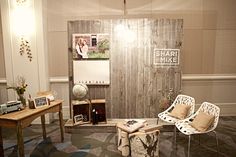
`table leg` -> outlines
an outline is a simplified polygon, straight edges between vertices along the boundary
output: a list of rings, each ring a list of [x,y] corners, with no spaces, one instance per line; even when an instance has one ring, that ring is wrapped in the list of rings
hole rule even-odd
[[[0,126],[0,156],[3,157],[4,157],[4,150],[3,145],[2,132],[2,128]]]
[[[45,115],[42,115],[41,118],[41,122],[43,135],[43,139],[45,140],[46,138],[46,134],[45,121]]]
[[[18,156],[20,157],[24,157],[24,147],[23,134],[21,122],[19,121],[17,124],[16,130],[17,132],[17,137],[18,151]]]
[[[129,138],[129,134],[127,132],[123,131],[121,131],[121,152],[122,156],[129,156],[130,154],[130,149]]]
[[[63,115],[61,110],[59,110],[59,120],[60,124],[61,138],[61,142],[65,141],[64,140],[64,133],[63,120]]]

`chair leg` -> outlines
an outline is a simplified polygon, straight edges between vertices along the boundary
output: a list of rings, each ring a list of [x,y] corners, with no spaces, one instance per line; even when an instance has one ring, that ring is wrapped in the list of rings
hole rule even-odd
[[[191,139],[191,135],[189,135],[188,148],[188,157],[190,157],[190,151]]]
[[[218,140],[216,132],[217,131],[213,131],[215,135],[216,140],[217,152],[217,157],[219,156],[219,147]]]

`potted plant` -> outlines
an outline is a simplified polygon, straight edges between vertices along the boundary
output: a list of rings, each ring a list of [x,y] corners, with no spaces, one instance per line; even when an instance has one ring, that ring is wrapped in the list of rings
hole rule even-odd
[[[7,86],[7,89],[14,89],[12,90],[16,91],[18,98],[19,102],[20,100],[21,102],[22,103],[24,108],[26,107],[26,100],[24,94],[28,85],[26,84],[25,79],[24,77],[20,76],[19,75],[16,79],[16,84],[12,86]]]

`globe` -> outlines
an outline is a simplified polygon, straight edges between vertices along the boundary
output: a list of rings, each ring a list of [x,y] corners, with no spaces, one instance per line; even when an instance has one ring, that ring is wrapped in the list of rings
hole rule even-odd
[[[73,90],[73,95],[78,99],[82,99],[83,98],[87,95],[88,91],[88,88],[86,84],[80,83],[75,85],[74,85],[73,89],[72,92]]]

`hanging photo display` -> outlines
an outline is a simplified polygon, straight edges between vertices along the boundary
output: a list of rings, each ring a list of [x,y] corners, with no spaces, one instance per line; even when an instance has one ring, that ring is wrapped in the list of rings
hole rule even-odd
[[[154,49],[153,64],[159,66],[175,66],[179,65],[180,61],[179,62],[180,56],[180,49]]]
[[[103,33],[95,33],[93,34],[73,34],[72,39],[73,54],[73,58],[74,60],[78,60],[97,59],[95,60],[99,59],[103,60],[104,59],[109,59],[110,52],[110,38],[109,34]]]
[[[99,85],[105,85],[109,84],[109,66],[110,44],[110,35],[105,33],[95,33],[91,34],[87,33],[88,34],[73,34],[72,36],[73,58],[73,67],[74,83],[83,83],[93,85],[101,84]]]

